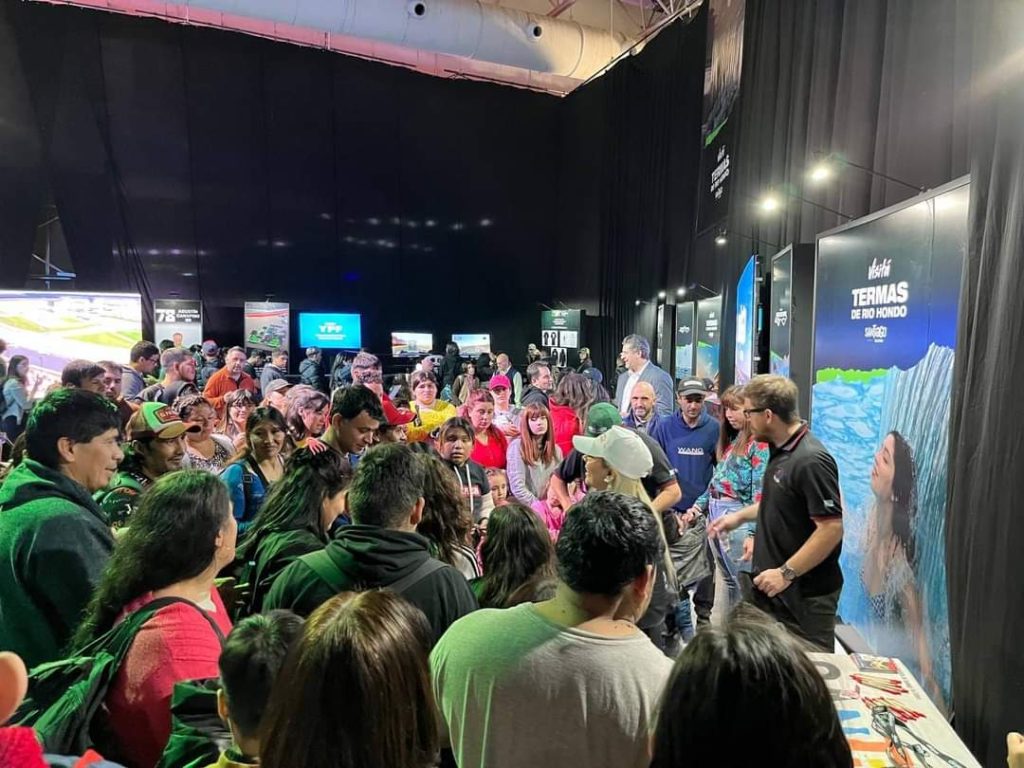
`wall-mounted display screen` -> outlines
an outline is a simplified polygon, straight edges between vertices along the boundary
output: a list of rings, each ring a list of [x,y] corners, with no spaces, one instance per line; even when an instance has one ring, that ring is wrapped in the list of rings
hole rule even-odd
[[[392,355],[396,357],[420,357],[429,354],[433,345],[433,336],[429,333],[392,331],[391,338]]]
[[[737,283],[734,373],[734,384],[741,385],[749,382],[754,372],[754,365],[757,345],[755,336],[757,325],[757,255],[750,257]]]
[[[5,355],[8,361],[16,354],[28,357],[30,368],[30,391],[37,379],[41,382],[36,391],[40,396],[52,383],[59,383],[62,369],[73,359],[104,360],[127,364],[131,347],[142,338],[141,300],[139,295],[62,292],[0,291],[0,336],[7,344]]]
[[[774,257],[772,264],[771,287],[770,342],[770,373],[790,377],[791,320],[792,286],[793,255],[791,248]]]
[[[694,369],[693,360],[694,320],[695,302],[685,302],[677,305],[675,321],[675,379],[681,380],[691,377]]]
[[[158,299],[154,301],[155,339],[159,342],[166,339],[172,341],[175,346],[186,348],[203,343],[202,306],[200,300]]]
[[[271,350],[288,349],[290,329],[290,312],[288,303],[265,302],[244,302],[244,325],[245,347],[252,349]]]
[[[481,354],[490,353],[490,334],[486,333],[477,333],[475,334],[452,334],[452,341],[458,345],[462,356],[470,356],[475,357]]]
[[[336,313],[299,313],[299,324],[300,346],[342,349],[358,349],[362,346],[361,331],[361,318],[360,314]]]
[[[696,320],[696,331],[697,335],[694,376],[709,379],[719,384],[722,322],[722,302],[721,295],[697,301]]]

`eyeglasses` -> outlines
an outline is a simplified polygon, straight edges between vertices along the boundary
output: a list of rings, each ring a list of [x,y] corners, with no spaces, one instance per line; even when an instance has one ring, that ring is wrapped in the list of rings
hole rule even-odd
[[[743,415],[749,416],[752,414],[766,412],[764,411],[770,410],[766,407],[761,407],[763,408],[743,409]]]

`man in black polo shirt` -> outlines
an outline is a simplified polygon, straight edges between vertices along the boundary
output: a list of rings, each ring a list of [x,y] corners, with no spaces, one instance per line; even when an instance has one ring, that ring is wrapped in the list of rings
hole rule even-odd
[[[753,557],[753,603],[823,650],[833,651],[836,608],[843,581],[839,563],[843,529],[838,471],[835,460],[809,430],[806,422],[800,420],[797,407],[798,389],[790,379],[775,375],[759,375],[744,387],[744,410],[755,438],[769,442],[772,455],[765,472],[761,504],[724,516],[710,527],[709,536],[731,530],[747,520],[758,520]]]

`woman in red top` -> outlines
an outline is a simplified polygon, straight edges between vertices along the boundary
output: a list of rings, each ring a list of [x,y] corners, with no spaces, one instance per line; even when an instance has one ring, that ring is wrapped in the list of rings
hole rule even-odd
[[[507,439],[502,431],[493,425],[494,407],[494,397],[487,389],[477,388],[470,392],[467,402],[460,410],[460,415],[472,424],[475,434],[474,443],[470,458],[485,468],[497,468],[504,469],[506,465]]]
[[[549,402],[549,407],[556,445],[561,449],[563,456],[568,456],[573,448],[572,436],[582,434],[582,426],[586,420],[586,415],[592,402],[592,397],[585,377],[578,373],[570,372],[562,376]]]
[[[156,598],[174,597],[184,600],[159,609],[137,634],[115,678],[105,702],[119,761],[132,768],[149,768],[157,762],[167,742],[171,726],[170,701],[174,683],[190,679],[217,677],[222,638],[231,630],[231,621],[214,586],[215,575],[235,557],[236,526],[226,487],[214,474],[198,470],[182,470],[162,476],[146,491],[127,531],[119,540],[74,640],[78,648],[109,630],[134,611]]]

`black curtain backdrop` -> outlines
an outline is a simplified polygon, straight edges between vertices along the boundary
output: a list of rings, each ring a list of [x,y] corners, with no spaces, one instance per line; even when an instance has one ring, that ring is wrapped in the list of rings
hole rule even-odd
[[[524,360],[526,344],[539,336],[539,302],[549,303],[556,244],[559,98],[494,85],[434,78],[367,61],[233,33],[63,7],[6,0],[0,6],[0,55],[3,65],[0,86],[0,145],[4,183],[0,185],[0,254],[3,286],[22,288],[36,211],[49,195],[56,202],[78,276],[76,290],[138,290],[148,311],[151,297],[199,297],[204,304],[207,334],[228,343],[241,337],[243,302],[273,295],[299,311],[355,311],[363,314],[363,345],[389,353],[391,330],[431,331],[439,348],[452,332],[491,332],[493,346]]]
[[[974,126],[972,138],[970,239],[961,302],[952,420],[947,545],[954,697],[957,729],[985,766],[1003,765],[1006,752],[1005,733],[1024,729],[1024,661],[1020,653],[1024,624],[1024,591],[1021,587],[1024,520],[1017,505],[1024,492],[1024,475],[1019,471],[1022,454],[1019,384],[1024,378],[1024,270],[1021,259],[1024,248],[1024,138],[1024,5],[1003,0],[980,7],[975,20],[975,64],[972,83]]]
[[[701,105],[707,12],[703,8],[690,24],[675,23],[647,45],[641,53],[621,61],[612,71],[569,96],[563,106],[562,131],[561,211],[564,217],[559,232],[559,256],[564,267],[555,297],[573,306],[581,305],[602,318],[587,339],[606,377],[613,372],[623,336],[638,331],[655,343],[656,297],[660,290],[674,291],[681,266],[689,260],[697,189],[695,182],[699,162]]]
[[[969,172],[967,84],[969,80],[972,45],[970,13],[974,5],[967,0],[789,0],[747,0],[740,100],[733,114],[738,123],[729,218],[721,223],[728,229],[728,245],[720,248],[713,243],[717,226],[695,234],[694,257],[684,265],[683,282],[698,282],[724,294],[726,311],[721,363],[724,385],[733,377],[735,282],[751,253],[760,253],[766,259],[790,242],[813,242],[815,234],[842,224],[846,219],[785,196],[787,192],[856,218],[916,194],[915,190],[848,167],[830,184],[815,188],[804,180],[816,152],[840,152],[853,162],[922,187],[935,187]],[[764,217],[755,203],[769,189],[777,190],[784,206],[780,212]]]

